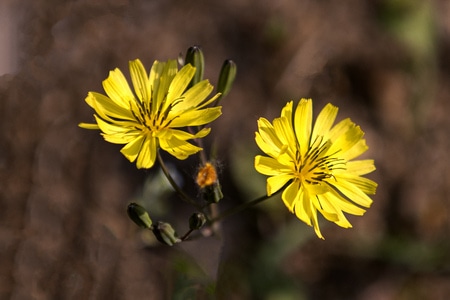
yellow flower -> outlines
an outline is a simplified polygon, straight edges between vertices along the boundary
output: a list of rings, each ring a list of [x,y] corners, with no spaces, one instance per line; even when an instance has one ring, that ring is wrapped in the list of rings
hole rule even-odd
[[[317,211],[321,213],[326,219],[344,228],[352,227],[343,212],[355,215],[363,215],[372,202],[367,194],[375,194],[377,184],[371,180],[360,176],[370,173],[375,170],[374,161],[369,159],[363,160],[352,160],[367,150],[363,131],[348,118],[333,126],[338,110],[334,105],[327,104],[319,114],[312,129],[312,100],[301,99],[293,116],[293,101],[289,102],[282,110],[280,117],[274,119],[272,123],[263,117],[258,120],[258,132],[256,132],[256,142],[259,147],[269,157],[259,155],[255,157],[255,167],[258,172],[270,176],[267,180],[267,191],[268,197],[287,185],[282,194],[282,198],[287,208],[309,226],[313,226],[318,237],[324,239],[320,231],[318,222]]]
[[[102,82],[107,96],[94,92],[89,92],[86,101],[95,111],[96,124],[80,123],[80,127],[88,129],[100,129],[106,141],[118,144],[126,144],[121,150],[122,154],[132,162],[136,161],[137,168],[152,168],[156,159],[157,150],[160,148],[179,159],[183,159],[203,149],[188,142],[186,140],[205,137],[211,130],[206,127],[194,134],[176,128],[204,125],[213,121],[221,115],[221,107],[208,107],[220,94],[216,95],[210,99],[206,99],[213,90],[213,86],[206,80],[201,81],[187,90],[188,85],[195,74],[195,68],[188,64],[178,71],[177,63],[174,59],[166,62],[155,61],[148,75],[140,59],[128,62],[134,91],[131,90],[123,73],[118,69],[111,71],[108,78]]]

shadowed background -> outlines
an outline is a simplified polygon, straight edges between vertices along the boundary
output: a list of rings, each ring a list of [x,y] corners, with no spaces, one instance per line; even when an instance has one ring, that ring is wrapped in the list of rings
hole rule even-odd
[[[216,299],[444,299],[450,292],[449,188],[450,108],[450,5],[446,0],[424,1],[379,0],[323,1],[157,1],[139,0],[19,1],[5,0],[1,4],[0,152],[0,299],[129,299],[208,298],[215,284]],[[84,101],[88,91],[103,92],[101,83],[112,69],[119,67],[128,77],[128,61],[139,57],[149,69],[154,60],[174,59],[191,45],[201,45],[206,59],[205,77],[215,84],[223,59],[231,58],[237,63],[238,73],[233,90],[223,101],[223,115],[213,123],[207,146],[216,141],[225,198],[219,205],[224,209],[262,195],[265,191],[265,179],[253,169],[253,160],[258,151],[253,140],[257,119],[262,115],[270,120],[277,116],[287,101],[305,97],[314,99],[315,115],[329,101],[340,108],[338,119],[349,117],[365,131],[369,150],[363,157],[375,159],[377,171],[367,176],[380,184],[373,204],[364,217],[349,217],[354,229],[343,229],[320,220],[325,241],[316,238],[312,229],[291,215],[277,198],[225,220],[221,236],[198,239],[171,248],[155,243],[128,219],[125,208],[130,201],[144,201],[155,218],[172,222],[181,234],[185,232],[191,210],[174,195],[154,192],[159,188],[157,167],[148,171],[138,170],[119,153],[120,146],[106,143],[98,133],[77,128],[78,123],[91,121],[93,112]],[[172,162],[190,194],[197,194],[192,180],[199,161],[195,158],[179,162],[166,157]]]

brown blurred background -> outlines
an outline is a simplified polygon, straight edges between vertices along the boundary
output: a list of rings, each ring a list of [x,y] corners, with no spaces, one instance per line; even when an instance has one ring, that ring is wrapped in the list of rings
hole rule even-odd
[[[85,0],[71,1],[49,0],[3,0],[0,9],[0,299],[443,299],[450,297],[450,242],[449,238],[450,146],[450,2],[443,0],[426,1],[410,0],[345,1],[335,0],[230,1],[132,0]],[[175,58],[191,45],[201,45],[206,59],[205,75],[214,85],[223,59],[231,58],[238,64],[238,75],[232,92],[223,101],[223,116],[213,123],[208,142],[217,141],[225,199],[219,204],[222,210],[265,193],[264,177],[253,170],[253,156],[259,153],[254,143],[257,117],[263,116],[271,120],[278,115],[287,101],[305,97],[314,99],[315,114],[329,101],[341,108],[338,118],[350,117],[364,129],[370,150],[363,157],[375,158],[377,171],[369,176],[380,184],[373,204],[364,217],[349,217],[354,229],[344,229],[321,221],[325,242],[316,238],[312,229],[288,213],[280,199],[272,199],[223,223],[221,236],[203,238],[170,247],[157,244],[128,220],[125,210],[130,201],[146,202],[154,217],[171,222],[181,233],[187,229],[186,219],[193,212],[174,195],[160,192],[157,170],[139,171],[119,153],[120,146],[106,143],[97,132],[79,129],[77,123],[91,121],[93,111],[83,102],[88,91],[102,92],[101,83],[112,69],[119,67],[128,75],[127,62],[139,57],[148,68],[153,61]],[[194,158],[181,162],[167,158],[175,167],[189,193],[196,195],[192,177],[199,161]]]

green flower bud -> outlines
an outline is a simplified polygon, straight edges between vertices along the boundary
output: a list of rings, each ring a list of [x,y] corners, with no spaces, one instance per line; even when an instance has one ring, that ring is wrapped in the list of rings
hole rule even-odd
[[[203,79],[204,69],[204,65],[205,65],[203,53],[199,46],[191,46],[187,51],[186,55],[185,64],[190,64],[196,68],[196,71],[190,83],[189,87],[194,85],[199,82]]]
[[[154,227],[153,225],[153,232],[158,241],[159,241],[164,244],[171,246],[177,243],[181,242],[181,239],[176,236],[176,232],[175,231],[169,223],[162,222],[158,221]]]
[[[214,184],[204,187],[201,191],[204,199],[209,203],[218,203],[223,197],[223,193],[222,193],[220,184],[216,181]]]
[[[135,203],[130,203],[127,208],[127,213],[130,219],[136,224],[140,227],[145,228],[147,229],[152,227],[152,221],[149,216],[146,210],[141,206]]]
[[[190,230],[197,230],[201,228],[206,222],[206,218],[204,214],[202,213],[194,213],[189,219],[189,226]]]
[[[222,66],[219,77],[217,87],[217,92],[221,93],[223,95],[220,97],[225,97],[229,92],[231,89],[236,76],[237,71],[237,67],[235,63],[231,60],[225,60]]]

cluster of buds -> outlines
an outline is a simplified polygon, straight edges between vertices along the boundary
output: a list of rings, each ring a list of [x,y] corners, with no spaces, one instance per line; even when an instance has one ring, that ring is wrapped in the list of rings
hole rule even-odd
[[[190,234],[195,230],[199,230],[206,222],[206,216],[202,213],[193,213],[189,219],[189,230],[184,236],[180,237],[177,234],[172,225],[166,222],[158,221],[154,224],[145,208],[140,205],[136,203],[130,203],[127,208],[127,212],[130,219],[137,225],[142,228],[151,230],[158,241],[164,244],[171,246],[182,241],[187,239]]]
[[[217,87],[217,92],[221,94],[218,100],[226,96],[230,91],[234,82],[236,75],[237,71],[237,67],[233,60],[226,59],[223,64],[219,75]],[[205,61],[204,60],[204,56],[202,50],[197,46],[193,46],[188,49],[184,62],[182,58],[179,58],[179,62],[182,64],[190,64],[196,68],[196,72],[189,85],[192,86],[204,79],[203,78]]]

